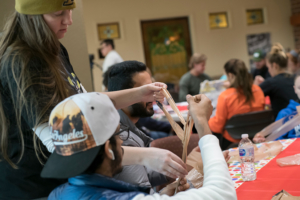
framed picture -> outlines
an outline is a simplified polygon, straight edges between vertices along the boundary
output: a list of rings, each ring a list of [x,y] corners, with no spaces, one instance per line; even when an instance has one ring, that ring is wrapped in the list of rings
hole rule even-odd
[[[120,36],[119,23],[117,22],[115,23],[99,24],[97,25],[98,35],[98,39],[100,40],[111,39],[115,39],[120,38]]]
[[[246,10],[247,19],[247,23],[248,25],[263,24],[265,20],[264,19],[264,14],[263,9],[250,9]]]
[[[228,17],[227,12],[222,12],[218,13],[210,13],[209,16],[209,21],[210,29],[217,29],[224,28],[228,28]]]
[[[144,51],[146,60],[146,64],[151,70],[153,77],[158,81],[176,85],[178,85],[181,76],[185,74],[188,70],[188,63],[192,53],[191,46],[189,23],[188,17],[183,17],[179,18],[164,19],[145,21],[141,21],[142,34],[143,38]]]
[[[271,43],[271,34],[269,33],[261,33],[257,34],[251,34],[246,36],[248,51],[248,55],[251,56],[258,50],[261,50],[265,52],[266,53],[270,51],[271,49],[272,44]]]

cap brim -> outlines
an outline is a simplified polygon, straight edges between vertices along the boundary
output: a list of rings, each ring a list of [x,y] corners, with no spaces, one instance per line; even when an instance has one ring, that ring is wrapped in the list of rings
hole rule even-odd
[[[41,173],[41,177],[46,178],[51,178],[64,179],[76,176],[84,172],[91,165],[98,153],[101,147],[102,146],[98,146],[82,152],[81,152],[68,156],[64,156],[57,154],[54,150],[54,153],[50,156],[43,169]]]

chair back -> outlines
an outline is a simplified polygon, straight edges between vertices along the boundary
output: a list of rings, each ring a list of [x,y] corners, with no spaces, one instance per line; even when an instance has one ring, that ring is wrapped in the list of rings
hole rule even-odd
[[[154,147],[168,150],[175,154],[179,157],[182,158],[183,149],[182,142],[179,138],[178,136],[168,136],[170,137],[160,138],[162,139],[157,139],[151,142],[151,147]],[[189,154],[197,145],[198,147],[199,138],[198,134],[192,134],[189,141],[187,154]]]
[[[241,139],[241,135],[245,133],[249,134],[249,138],[253,138],[255,135],[257,133],[275,121],[275,119],[272,110],[265,110],[263,111],[259,111],[242,114],[235,115],[228,120],[225,126],[225,130],[227,130],[230,136],[235,139]]]

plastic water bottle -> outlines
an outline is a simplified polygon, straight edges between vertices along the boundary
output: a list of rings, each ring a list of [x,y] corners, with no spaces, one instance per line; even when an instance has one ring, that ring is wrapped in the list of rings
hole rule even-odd
[[[254,149],[253,144],[249,138],[248,139],[248,134],[242,134],[242,139],[239,144],[239,153],[241,161],[241,168],[243,181],[251,181],[256,179],[256,173],[254,161]]]

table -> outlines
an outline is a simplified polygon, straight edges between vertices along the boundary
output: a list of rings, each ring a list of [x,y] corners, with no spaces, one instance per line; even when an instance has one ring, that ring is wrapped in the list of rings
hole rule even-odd
[[[230,164],[229,169],[231,175],[236,189],[238,200],[257,200],[255,199],[263,200],[270,200],[272,196],[284,189],[291,194],[295,196],[300,196],[300,166],[293,166],[281,167],[276,163],[276,159],[297,154],[300,153],[300,139],[289,139],[279,141],[284,145],[282,152],[275,157],[269,157],[265,159],[255,163],[256,167],[257,175],[257,180],[248,182],[243,182],[241,178],[241,173],[240,166],[239,162],[234,162]]]

